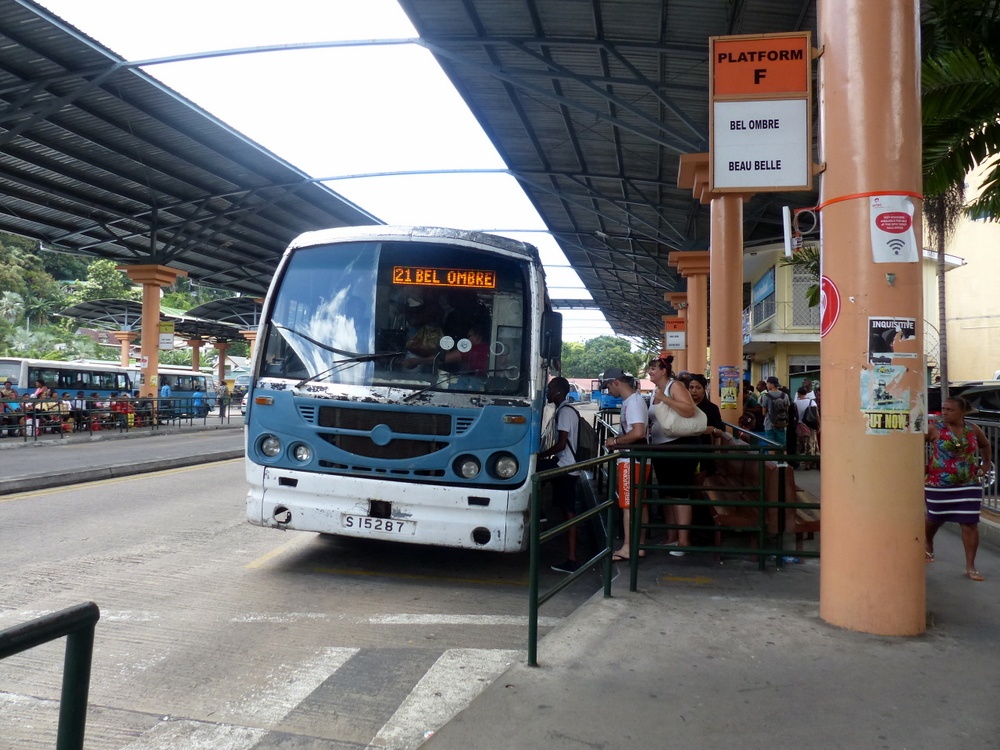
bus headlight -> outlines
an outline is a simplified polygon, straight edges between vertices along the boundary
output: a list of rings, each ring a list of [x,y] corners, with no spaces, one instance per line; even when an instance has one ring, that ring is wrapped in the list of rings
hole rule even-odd
[[[311,460],[312,456],[312,449],[307,445],[300,443],[292,447],[292,454],[295,459],[300,462],[305,463]]]
[[[457,459],[455,463],[455,470],[458,475],[466,479],[474,479],[481,472],[481,466],[478,460],[472,456],[462,456]]]
[[[519,464],[517,460],[513,455],[506,453],[493,455],[491,462],[492,468],[491,472],[493,476],[499,479],[506,480],[515,476],[519,470]]]
[[[281,452],[282,448],[281,441],[275,435],[267,435],[261,440],[259,449],[265,456],[273,458]]]

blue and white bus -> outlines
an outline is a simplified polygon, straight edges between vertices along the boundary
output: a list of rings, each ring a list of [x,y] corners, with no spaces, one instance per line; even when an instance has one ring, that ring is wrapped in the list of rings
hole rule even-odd
[[[530,481],[539,447],[547,367],[561,350],[561,315],[547,311],[542,269],[536,248],[508,238],[460,230],[372,226],[304,233],[286,250],[265,301],[246,420],[247,516],[256,525],[341,535],[497,551],[519,551],[526,547]]]
[[[84,391],[88,397],[92,393],[104,396],[122,392],[132,392],[133,381],[128,370],[120,366],[117,362],[85,360],[65,361],[30,359],[13,357],[0,357],[0,384],[10,379],[13,388],[21,395],[30,395],[36,390],[35,382],[40,380],[60,394],[68,392],[75,396],[78,391]]]

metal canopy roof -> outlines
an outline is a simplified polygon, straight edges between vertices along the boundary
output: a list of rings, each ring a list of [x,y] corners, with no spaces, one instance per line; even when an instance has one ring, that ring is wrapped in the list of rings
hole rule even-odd
[[[205,112],[30,0],[0,0],[0,229],[39,240],[50,249],[112,259],[119,262],[168,264],[209,285],[255,294],[264,294],[283,248],[300,232],[327,227],[382,223],[374,217]]]
[[[242,330],[256,330],[259,324],[263,306],[262,299],[250,297],[232,297],[234,298],[212,300],[189,310],[188,315],[237,326]]]
[[[662,316],[673,311],[663,300],[664,291],[683,291],[685,283],[667,263],[669,251],[707,249],[709,211],[676,185],[679,155],[708,151],[708,36],[816,29],[816,0],[399,0],[402,7],[474,113],[614,329],[622,335],[649,335],[662,330]],[[745,206],[745,241],[749,247],[782,239],[781,205],[812,205],[816,197],[802,194],[760,194]]]
[[[111,330],[126,331],[141,331],[142,306],[140,302],[120,299],[99,299],[78,303],[59,312],[58,315],[83,321]],[[238,327],[230,324],[183,314],[175,314],[161,310],[160,320],[174,322],[176,335],[194,338],[212,338],[218,341],[225,341],[243,338]]]

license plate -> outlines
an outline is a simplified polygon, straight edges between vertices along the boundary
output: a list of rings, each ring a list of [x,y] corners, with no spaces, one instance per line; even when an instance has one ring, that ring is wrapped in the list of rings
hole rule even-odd
[[[404,534],[415,535],[416,522],[411,521],[405,521],[393,519],[377,518],[366,516],[344,514],[343,523],[344,528],[370,531],[391,534]]]

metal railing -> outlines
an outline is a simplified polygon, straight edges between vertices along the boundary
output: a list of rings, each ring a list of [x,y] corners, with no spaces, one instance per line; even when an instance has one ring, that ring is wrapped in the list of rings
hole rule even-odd
[[[991,455],[993,466],[995,470],[1000,460],[1000,426],[997,422],[972,418],[967,419],[971,422],[977,424],[984,432],[990,443],[992,451]],[[983,508],[1000,514],[1000,481],[995,478],[991,484],[984,486]]]
[[[95,629],[100,616],[99,608],[94,602],[87,602],[39,618],[35,620],[0,631],[0,660],[65,636],[67,636],[56,746],[56,750],[82,750],[84,739]]]
[[[726,530],[756,535],[757,547],[750,549],[738,546],[689,546],[685,551],[757,556],[759,569],[765,569],[767,557],[774,557],[779,568],[785,556],[818,557],[820,552],[813,550],[796,551],[785,547],[786,513],[790,508],[806,510],[820,509],[819,503],[803,503],[786,497],[786,472],[790,469],[788,461],[819,462],[819,457],[784,454],[784,447],[757,436],[756,444],[737,446],[644,446],[612,453],[605,452],[603,445],[614,425],[599,414],[594,423],[601,455],[587,461],[534,474],[531,478],[532,486],[529,526],[529,617],[528,666],[537,666],[538,608],[576,580],[595,564],[601,562],[605,599],[611,597],[612,559],[617,538],[617,477],[613,468],[621,456],[628,456],[631,472],[638,464],[638,481],[632,484],[631,528],[624,531],[630,535],[630,591],[636,591],[640,551],[677,549],[666,544],[639,543],[642,530],[717,531],[715,526],[642,522],[643,506],[675,505],[744,507],[758,509],[755,525]],[[711,500],[677,495],[676,491],[701,492],[703,485],[654,484],[646,480],[645,467],[652,458],[668,457],[720,461],[758,461],[757,482],[723,488],[722,493],[756,494],[756,499]],[[539,592],[541,545],[602,513],[606,513],[605,536],[594,555],[544,593]],[[587,481],[586,470],[593,473],[598,501],[593,507],[550,529],[541,531],[541,485],[559,476],[580,470],[581,481]],[[773,461],[778,474],[776,501],[767,500],[765,465]],[[736,426],[727,425],[736,435],[745,432]]]
[[[532,489],[530,503],[529,542],[529,609],[528,666],[537,666],[538,616],[539,607],[583,575],[592,565],[603,561],[602,576],[605,599],[611,596],[613,544],[617,537],[616,524],[617,508],[610,484],[606,484],[604,499],[585,511],[550,529],[541,531],[541,484],[557,477],[576,471],[581,471],[580,479],[586,482],[585,470],[599,472],[602,465],[616,459],[614,453],[565,467],[561,467],[536,473],[531,477]],[[607,513],[604,546],[591,558],[544,593],[539,593],[540,558],[542,544],[549,541],[576,526],[595,518],[602,513]]]
[[[63,400],[42,400],[27,398],[12,400],[0,400],[0,438],[21,438],[25,442],[49,438],[63,438],[71,434],[113,431],[120,433],[143,429],[155,430],[167,426],[183,427],[197,424],[206,425],[211,421],[226,424],[231,423],[234,401],[230,398],[206,398],[197,406],[194,398],[103,398],[87,399],[87,408],[77,409]],[[215,414],[208,406],[213,402],[218,410]]]

